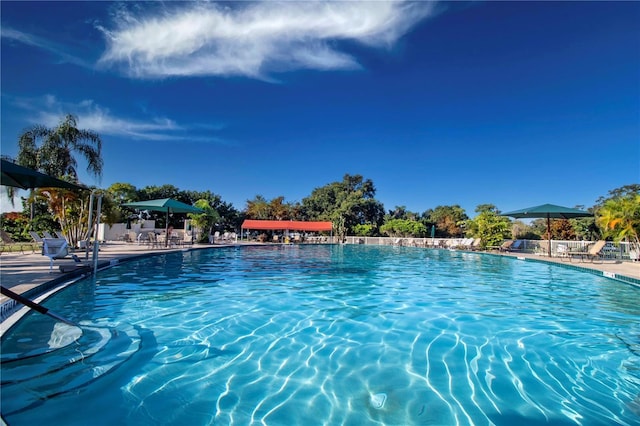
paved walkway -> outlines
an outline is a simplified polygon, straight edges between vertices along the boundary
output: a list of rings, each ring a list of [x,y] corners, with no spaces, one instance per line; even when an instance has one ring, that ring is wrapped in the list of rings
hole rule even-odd
[[[49,259],[38,253],[3,253],[0,257],[0,282],[3,287],[8,288],[19,294],[26,294],[30,297],[40,293],[40,286],[48,286],[55,282],[61,283],[87,272],[75,268],[75,262],[69,258],[54,261],[53,271],[49,273]],[[527,260],[550,262],[601,273],[612,278],[627,277],[625,281],[640,285],[640,263],[606,261],[593,263],[574,260],[570,263],[567,259],[551,258],[529,254],[507,254],[496,255],[516,256]],[[178,250],[202,249],[214,247],[223,247],[229,245],[195,245],[191,248],[149,249],[143,245],[120,243],[109,243],[100,246],[99,261],[99,267],[104,267],[115,261],[162,252],[163,253]],[[61,264],[74,271],[67,273],[61,273],[59,268]],[[75,252],[84,261],[84,252]],[[0,303],[4,303],[8,299],[2,295]],[[87,262],[91,262],[91,253]]]
[[[584,262],[576,258],[570,259],[544,256],[526,253],[501,253],[500,255],[510,256],[532,261],[547,262],[575,268],[582,269],[601,274],[608,277],[620,279],[640,286],[640,262],[607,260],[591,262],[586,259]]]

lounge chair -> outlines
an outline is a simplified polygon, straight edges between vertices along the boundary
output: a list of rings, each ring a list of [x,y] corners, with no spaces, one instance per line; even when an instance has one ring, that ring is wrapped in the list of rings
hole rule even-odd
[[[1,253],[6,250],[9,251],[11,250],[11,246],[18,246],[22,254],[24,254],[24,247],[30,245],[21,243],[16,243],[5,231],[0,229],[0,235],[1,239],[0,252]]]
[[[214,234],[209,234],[209,243],[211,244],[215,244],[216,242],[220,237],[220,233],[219,231],[215,231]]]
[[[509,250],[514,243],[514,240],[506,240],[499,246],[489,246],[488,248],[493,250],[504,251],[509,251]]]
[[[513,251],[521,251],[522,249],[521,247],[523,243],[523,240],[515,240],[512,245],[505,250],[506,251],[510,252]]]
[[[569,253],[570,260],[575,256],[579,256],[582,262],[586,258],[590,259],[592,263],[597,258],[602,258],[602,251],[607,243],[605,240],[599,240],[591,246],[591,247],[588,251],[584,251],[578,252],[573,251]]]
[[[41,236],[39,234],[34,231],[29,231],[29,233],[33,239],[37,244],[43,244],[43,240]]]
[[[467,238],[463,240],[460,245],[460,248],[466,250],[471,250],[474,242],[474,239],[472,238]]]
[[[482,238],[475,238],[469,247],[469,250],[476,251],[481,249]]]
[[[44,236],[44,238],[50,239],[54,239],[57,238],[52,235],[47,231],[42,231],[42,233]]]
[[[42,254],[50,258],[50,272],[52,271],[53,263],[54,259],[61,259],[67,256],[68,252],[68,244],[66,239],[48,238],[43,238],[43,245]]]

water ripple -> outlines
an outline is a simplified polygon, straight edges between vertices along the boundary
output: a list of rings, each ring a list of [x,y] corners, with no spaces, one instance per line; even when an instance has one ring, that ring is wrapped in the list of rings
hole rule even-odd
[[[286,248],[273,246],[176,253],[108,269],[97,277],[67,289],[47,302],[48,307],[73,319],[129,324],[153,331],[153,345],[142,341],[137,355],[108,372],[95,371],[101,378],[88,384],[78,399],[52,397],[26,410],[11,410],[12,399],[2,396],[3,414],[11,413],[7,421],[18,424],[41,416],[70,425],[82,424],[90,417],[98,424],[198,424],[251,425],[311,424],[339,425],[362,424],[399,425],[544,424],[577,425],[610,424],[632,425],[640,423],[640,290],[614,281],[549,265],[468,253],[410,248],[358,246],[311,246]],[[3,354],[20,353],[17,347],[40,342],[33,332],[51,327],[35,317],[25,319],[2,343]],[[30,376],[23,380],[36,390],[48,381]],[[373,394],[387,396],[382,408],[370,403]],[[109,344],[100,359],[117,360],[121,352],[109,352]],[[98,418],[92,415],[98,405],[112,408]],[[20,374],[3,366],[3,379]],[[42,372],[53,366],[45,362]]]

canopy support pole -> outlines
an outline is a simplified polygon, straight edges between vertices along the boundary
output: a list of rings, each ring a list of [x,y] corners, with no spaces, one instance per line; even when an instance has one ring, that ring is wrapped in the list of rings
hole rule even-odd
[[[552,257],[551,252],[551,240],[550,221],[550,217],[551,216],[547,215],[547,227],[548,245],[548,256],[551,257]]]
[[[89,254],[89,248],[90,240],[93,229],[93,210],[94,194],[93,190],[90,194],[89,206],[88,223],[87,237],[85,241],[85,260],[88,260]]]
[[[94,243],[93,252],[93,271],[94,275],[97,272],[98,262],[99,243],[98,232],[100,222],[101,208],[103,194],[99,194],[98,197],[96,219],[96,223]]]

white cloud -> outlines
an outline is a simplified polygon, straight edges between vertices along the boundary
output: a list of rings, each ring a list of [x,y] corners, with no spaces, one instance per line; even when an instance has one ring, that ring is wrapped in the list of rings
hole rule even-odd
[[[96,132],[102,136],[109,135],[129,138],[133,140],[209,142],[224,144],[228,142],[211,135],[212,131],[220,130],[223,126],[219,125],[201,124],[196,123],[180,124],[173,120],[166,117],[149,117],[145,119],[134,119],[113,115],[109,109],[101,106],[90,100],[85,100],[75,103],[64,102],[51,95],[46,95],[38,98],[17,98],[12,100],[14,105],[28,112],[34,124],[41,124],[47,127],[54,127],[59,124],[62,118],[70,111],[78,118],[78,124],[80,128],[89,129]]]
[[[3,27],[1,31],[1,37],[5,39],[12,40],[30,46],[44,50],[57,57],[63,62],[74,64],[86,68],[93,68],[94,64],[68,53],[66,46],[62,46],[43,38],[6,27]]]
[[[360,67],[357,60],[347,52],[340,50],[339,43],[343,41],[355,42],[373,48],[389,48],[414,25],[433,13],[434,4],[429,2],[379,1],[364,2],[356,1],[323,2],[317,1],[269,2],[233,3],[239,8],[231,8],[211,3],[186,3],[168,4],[166,9],[153,15],[139,16],[119,8],[113,29],[101,28],[107,40],[107,49],[99,62],[106,66],[123,66],[130,75],[141,78],[159,78],[169,76],[219,75],[237,75],[268,79],[269,72],[298,69],[347,69]]]

